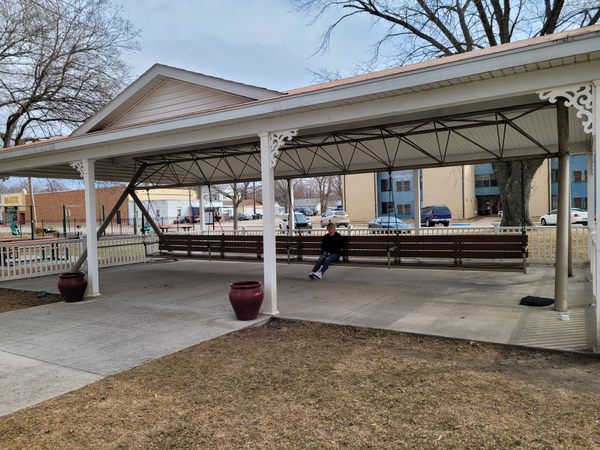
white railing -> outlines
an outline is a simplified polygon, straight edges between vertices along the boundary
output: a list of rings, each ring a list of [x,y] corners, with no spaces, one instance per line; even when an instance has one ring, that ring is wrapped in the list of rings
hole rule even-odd
[[[61,239],[9,242],[0,242],[0,281],[23,278],[27,278],[69,271],[71,267],[78,259],[85,247],[85,239]],[[138,236],[104,237],[99,239],[98,250],[99,267],[105,267],[136,263],[147,262],[145,247],[148,246],[148,252],[158,251],[156,235]]]
[[[525,228],[528,238],[528,248],[529,252],[528,261],[535,264],[553,264],[555,259],[556,226],[529,226]],[[506,227],[494,226],[482,227],[460,226],[421,228],[420,235],[444,235],[477,234],[521,233],[521,227]],[[587,226],[572,225],[572,248],[573,262],[580,265],[589,264],[589,230]],[[396,234],[396,230],[371,229],[364,227],[338,227],[337,231],[344,236],[364,236],[383,233]],[[220,235],[230,236],[237,235],[262,235],[262,230],[249,230],[245,229],[235,230],[220,230],[216,229],[203,232],[197,231],[191,232],[191,234]],[[292,231],[294,235],[301,233],[324,234],[326,230],[319,228],[308,230],[304,229]],[[285,235],[290,234],[288,230],[276,229],[276,235]],[[415,231],[412,227],[410,230],[402,230],[402,232],[414,235]]]
[[[59,273],[68,271],[78,258],[85,247],[85,239],[60,239],[29,241],[0,242],[0,281]],[[158,252],[158,239],[154,233],[144,235],[103,237],[99,240],[98,257],[100,267],[108,267],[149,261],[145,254]],[[556,227],[531,226],[526,228],[529,245],[529,262],[535,264],[553,264],[555,259]],[[421,235],[520,233],[521,227],[438,227],[421,229]],[[588,227],[576,225],[572,226],[572,257],[575,264],[581,265],[590,263],[589,256],[590,235]],[[375,233],[395,233],[395,229],[391,231],[351,227],[338,229],[342,235],[371,235]],[[213,235],[262,235],[262,230],[207,230],[204,234]],[[294,230],[294,234],[302,233],[321,234],[325,232],[321,228],[312,230]],[[285,235],[290,233],[286,230],[276,230],[276,235]],[[194,231],[189,234],[203,234],[199,231]],[[414,234],[414,229],[409,229],[407,233]]]

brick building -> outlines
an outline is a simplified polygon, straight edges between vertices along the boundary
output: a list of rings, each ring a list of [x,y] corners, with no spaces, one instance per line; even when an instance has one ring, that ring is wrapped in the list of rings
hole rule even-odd
[[[35,213],[38,224],[58,226],[62,224],[64,212],[66,212],[67,220],[72,223],[85,223],[84,190],[72,190],[68,191],[35,193]],[[20,224],[30,223],[30,215],[31,196],[25,192],[0,195],[0,203],[1,215],[3,223],[16,222]],[[96,189],[96,193],[98,209],[97,216],[99,220],[103,217],[103,207],[107,215],[124,190],[124,186],[114,186],[116,187],[100,188]],[[125,220],[128,216],[128,206],[126,201],[120,208],[120,216]]]

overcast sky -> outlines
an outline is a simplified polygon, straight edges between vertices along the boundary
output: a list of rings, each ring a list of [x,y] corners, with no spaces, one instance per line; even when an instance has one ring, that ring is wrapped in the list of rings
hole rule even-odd
[[[135,69],[135,74],[140,75],[154,63],[161,63],[232,80],[279,90],[283,90],[313,84],[318,81],[308,68],[324,68],[350,75],[354,72],[357,64],[368,59],[373,40],[370,36],[381,35],[373,29],[369,18],[356,16],[335,31],[329,53],[310,57],[319,46],[320,37],[327,27],[338,15],[333,13],[311,26],[311,19],[303,13],[293,11],[293,7],[288,0],[127,0],[123,5],[125,15],[141,30],[141,52],[132,55],[131,62]]]

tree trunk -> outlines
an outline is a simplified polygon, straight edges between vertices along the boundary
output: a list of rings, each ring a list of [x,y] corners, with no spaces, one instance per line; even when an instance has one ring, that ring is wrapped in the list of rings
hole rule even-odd
[[[545,159],[530,159],[532,160],[514,161],[507,161],[497,162],[492,164],[497,180],[500,193],[500,199],[502,206],[502,217],[501,226],[521,226],[523,222],[525,226],[533,225],[529,213],[529,201],[532,181],[535,174]]]
[[[235,201],[233,204],[233,214],[234,216],[233,221],[234,221],[233,225],[233,229],[236,230],[238,229],[238,209],[239,203],[238,205]]]

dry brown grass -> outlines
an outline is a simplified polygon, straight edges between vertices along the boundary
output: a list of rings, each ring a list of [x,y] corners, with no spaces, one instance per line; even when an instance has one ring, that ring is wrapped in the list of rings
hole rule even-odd
[[[0,419],[0,447],[13,449],[126,448],[320,448],[598,448],[600,444],[600,360],[590,356],[550,353],[413,336],[392,332],[275,320],[262,327],[244,330],[193,347],[108,378],[84,388]]]
[[[42,298],[37,298],[35,292],[16,290],[0,288],[0,313],[37,306],[62,301],[62,299],[59,295],[53,294],[48,294]]]

